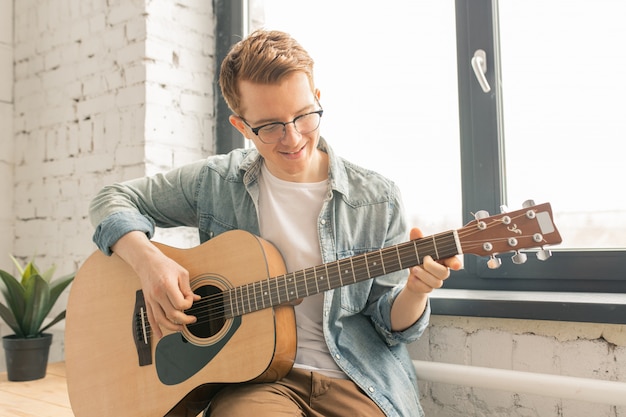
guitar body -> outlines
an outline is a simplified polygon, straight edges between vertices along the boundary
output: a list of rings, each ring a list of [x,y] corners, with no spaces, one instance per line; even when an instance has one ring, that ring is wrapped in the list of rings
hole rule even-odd
[[[116,255],[109,257],[98,251],[90,256],[78,272],[72,286],[67,306],[65,351],[69,394],[73,411],[76,417],[107,416],[116,417],[195,416],[206,407],[215,391],[226,384],[279,379],[291,369],[296,351],[295,316],[291,305],[282,305],[263,309],[207,326],[186,327],[182,334],[163,329],[164,337],[160,340],[151,339],[149,330],[142,335],[139,325],[145,317],[141,308],[140,280],[126,263]],[[278,251],[266,241],[243,231],[227,232],[193,249],[177,249],[155,243],[164,253],[187,269],[195,292],[225,290],[286,273],[284,263]],[[147,342],[142,353],[136,340]]]

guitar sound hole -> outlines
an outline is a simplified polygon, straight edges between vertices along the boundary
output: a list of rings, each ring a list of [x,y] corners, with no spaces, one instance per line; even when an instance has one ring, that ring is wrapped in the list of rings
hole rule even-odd
[[[206,285],[196,289],[195,293],[201,296],[201,300],[197,301],[188,312],[197,317],[197,322],[187,326],[188,330],[195,336],[199,338],[208,338],[215,335],[221,330],[225,323],[224,312],[223,294],[219,288],[210,285]]]

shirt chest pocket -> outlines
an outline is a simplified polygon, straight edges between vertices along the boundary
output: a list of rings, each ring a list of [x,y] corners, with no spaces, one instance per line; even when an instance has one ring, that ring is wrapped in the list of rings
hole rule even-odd
[[[341,288],[340,292],[341,294],[341,305],[342,309],[350,313],[355,314],[361,312],[366,307],[372,284],[372,279],[358,283],[349,285]]]

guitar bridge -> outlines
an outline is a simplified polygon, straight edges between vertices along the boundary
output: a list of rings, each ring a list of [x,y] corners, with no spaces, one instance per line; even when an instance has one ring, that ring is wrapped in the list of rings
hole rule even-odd
[[[149,323],[147,317],[147,311],[142,291],[138,290],[136,293],[136,298],[133,316],[133,334],[138,356],[139,366],[144,366],[152,364],[151,347],[151,335]]]

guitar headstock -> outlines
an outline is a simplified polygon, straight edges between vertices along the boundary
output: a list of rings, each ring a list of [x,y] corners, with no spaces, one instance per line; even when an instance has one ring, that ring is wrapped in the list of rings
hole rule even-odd
[[[516,211],[490,216],[484,210],[475,214],[475,219],[458,230],[459,241],[463,252],[480,256],[491,256],[487,266],[491,268],[497,268],[500,264],[500,260],[494,257],[497,253],[516,252],[512,259],[514,263],[523,263],[526,259],[525,254],[518,252],[523,249],[542,248],[536,255],[541,260],[546,260],[551,255],[549,250],[544,249],[545,245],[557,244],[563,241],[554,223],[550,203],[536,205],[530,200],[524,203],[524,208]]]

